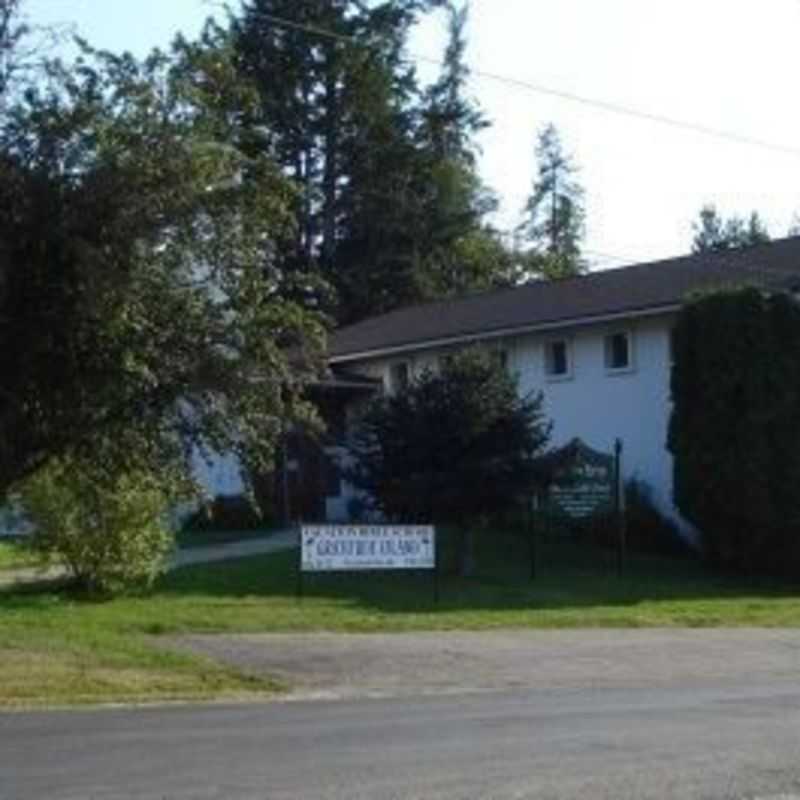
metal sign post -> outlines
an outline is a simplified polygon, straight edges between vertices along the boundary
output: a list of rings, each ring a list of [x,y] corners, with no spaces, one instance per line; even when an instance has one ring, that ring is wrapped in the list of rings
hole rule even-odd
[[[537,550],[536,535],[537,531],[536,520],[536,514],[539,505],[538,500],[538,495],[534,493],[529,497],[528,510],[528,531],[530,554],[530,580],[534,581],[537,577]]]
[[[614,459],[615,519],[617,527],[618,539],[617,570],[620,577],[623,575],[626,555],[626,524],[624,502],[624,486],[622,480],[621,461],[623,445],[621,439],[616,439],[614,447]]]
[[[296,596],[298,601],[301,601],[303,597],[303,558],[302,535],[302,528],[298,526],[298,539],[299,545],[297,553],[296,570]]]

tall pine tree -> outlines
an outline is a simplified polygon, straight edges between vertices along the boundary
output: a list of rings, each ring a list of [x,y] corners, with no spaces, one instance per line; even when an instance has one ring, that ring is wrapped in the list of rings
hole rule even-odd
[[[473,137],[486,124],[481,114],[465,96],[466,68],[464,62],[466,13],[446,4],[451,32],[441,77],[424,91],[404,53],[409,31],[421,14],[443,4],[443,0],[391,0],[370,4],[349,0],[310,0],[301,4],[287,0],[247,0],[240,18],[234,20],[233,31],[242,73],[254,81],[262,96],[260,115],[252,122],[262,133],[261,147],[267,149],[298,186],[296,238],[283,257],[286,270],[320,275],[335,289],[338,300],[334,315],[343,323],[411,303],[492,284],[508,262],[498,238],[482,222],[495,203],[476,175]]]
[[[580,274],[585,268],[580,253],[581,242],[584,234],[585,213],[582,188],[576,179],[577,169],[568,155],[564,152],[557,129],[550,123],[539,134],[536,149],[538,168],[537,176],[523,212],[523,221],[518,229],[518,235],[527,246],[521,257],[523,271],[529,276],[551,279]]]
[[[418,272],[419,290],[423,298],[435,298],[489,288],[510,279],[511,258],[498,234],[484,221],[497,207],[496,197],[481,180],[477,170],[477,135],[490,124],[475,102],[468,95],[469,70],[466,63],[468,7],[448,3],[448,41],[439,78],[425,91],[419,137],[423,162],[423,179],[426,185],[422,231],[425,247]]]
[[[340,242],[348,235],[348,218],[361,204],[353,200],[359,171],[369,167],[371,159],[385,162],[381,148],[391,150],[403,125],[403,110],[409,103],[409,93],[414,90],[413,73],[401,65],[402,53],[409,28],[426,3],[418,0],[387,2],[371,8],[355,0],[248,0],[232,26],[241,72],[255,83],[262,99],[259,116],[251,122],[263,131],[262,147],[272,155],[298,187],[295,241],[283,256],[286,270],[320,274],[341,292],[342,284],[337,256]],[[370,191],[380,191],[380,185],[371,187]]]
[[[701,209],[698,219],[693,225],[694,237],[692,245],[692,253],[727,250],[764,243],[771,239],[765,224],[757,212],[753,211],[747,219],[735,215],[725,220],[719,213],[713,204],[707,204]]]

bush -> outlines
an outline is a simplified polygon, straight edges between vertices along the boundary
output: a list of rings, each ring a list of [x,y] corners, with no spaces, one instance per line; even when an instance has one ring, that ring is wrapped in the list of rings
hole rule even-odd
[[[29,478],[21,488],[22,501],[35,527],[31,541],[32,547],[48,561],[61,561],[71,573],[79,588],[90,594],[112,595],[133,589],[149,588],[165,567],[166,558],[173,546],[173,536],[165,524],[171,500],[157,477],[145,471],[129,472],[111,476],[88,464],[74,459],[54,460]]]
[[[675,502],[683,514],[700,532],[705,553],[714,563],[742,571],[800,574],[800,402],[800,306],[786,294],[768,296],[754,289],[739,289],[709,295],[688,304],[680,315],[674,337],[675,363],[672,374],[673,413],[670,424],[669,447],[675,457]]]
[[[695,555],[693,548],[680,533],[676,525],[659,511],[652,501],[649,487],[644,482],[633,479],[627,483],[625,489],[627,546],[631,551],[659,555],[678,557],[689,557]]]
[[[463,530],[462,573],[471,572],[471,532],[468,521],[488,516],[517,502],[520,495],[533,492],[540,470],[537,460],[549,439],[550,425],[544,418],[541,393],[520,397],[516,380],[486,354],[476,350],[459,353],[443,363],[439,372],[426,372],[416,378],[403,392],[374,400],[363,415],[349,444],[354,466],[344,472],[348,480],[375,503],[376,509],[389,519],[403,522],[450,523]]]
[[[650,487],[642,481],[633,478],[625,484],[625,521],[626,549],[630,552],[681,558],[695,557],[696,552],[680,533],[676,525],[658,510],[652,501]],[[609,549],[619,548],[619,524],[617,515],[612,512],[601,513],[582,519],[572,519],[562,514],[552,514],[548,516],[546,511],[541,511],[540,516],[541,523],[546,530],[555,531],[557,536],[568,538]]]

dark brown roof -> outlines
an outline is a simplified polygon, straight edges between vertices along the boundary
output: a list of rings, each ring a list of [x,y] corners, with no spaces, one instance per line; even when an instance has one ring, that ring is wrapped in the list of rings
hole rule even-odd
[[[419,348],[429,343],[522,330],[591,322],[593,318],[652,312],[677,306],[690,292],[729,285],[751,284],[778,289],[800,287],[800,237],[792,237],[761,245],[723,252],[693,255],[592,273],[580,277],[544,282],[532,282],[521,286],[401,309],[342,328],[331,337],[330,350],[332,362],[385,351]]]

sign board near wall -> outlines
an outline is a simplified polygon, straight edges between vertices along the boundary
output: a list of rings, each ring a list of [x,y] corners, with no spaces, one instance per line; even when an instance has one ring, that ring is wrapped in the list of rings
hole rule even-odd
[[[579,439],[574,439],[554,455],[556,466],[549,496],[552,509],[572,519],[580,520],[599,514],[611,513],[615,510],[616,472],[614,456],[593,450]]]
[[[310,525],[301,527],[301,572],[380,570],[436,570],[436,534],[433,526],[370,525]]]

